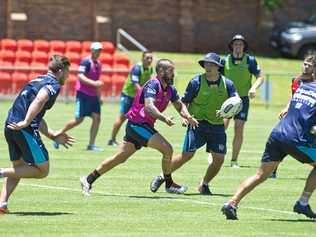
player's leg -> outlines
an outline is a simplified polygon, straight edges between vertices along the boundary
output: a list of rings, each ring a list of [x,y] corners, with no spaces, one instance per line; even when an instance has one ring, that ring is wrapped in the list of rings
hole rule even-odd
[[[224,124],[225,130],[227,130],[229,126],[230,122],[231,119],[224,119]]]
[[[90,136],[88,148],[89,147],[95,146],[95,142],[96,138],[99,128],[100,122],[101,122],[101,118],[100,114],[96,113],[92,113],[91,115],[92,123],[90,129]]]
[[[91,187],[92,189],[92,184],[102,175],[114,168],[120,164],[125,162],[137,149],[136,149],[134,144],[130,142],[125,141],[124,140],[120,146],[119,145],[118,151],[116,154],[111,157],[106,159],[94,170],[87,176],[85,177],[81,177],[80,180],[81,185],[83,192],[84,195],[90,195]]]
[[[163,136],[158,133],[155,133],[148,141],[148,147],[150,147],[159,151],[162,155],[162,165],[163,179],[164,177],[166,191],[170,193],[184,193],[187,189],[187,187],[179,185],[175,183],[174,182],[172,178],[171,172],[171,162],[173,153],[173,149],[171,145]]]
[[[133,98],[125,95],[123,94],[121,94],[120,101],[120,113],[118,117],[117,117],[113,126],[111,134],[111,138],[108,142],[108,145],[112,145],[114,146],[118,145],[117,140],[116,142],[116,137],[122,125],[126,119],[125,115],[129,110],[131,107],[133,102]]]
[[[237,168],[238,166],[237,161],[241,148],[243,142],[243,138],[245,121],[235,119],[234,132],[234,136],[232,146],[232,154],[231,165],[233,168]]]
[[[216,153],[211,151],[210,154],[212,157],[212,162],[209,164],[204,177],[199,186],[198,189],[199,192],[204,195],[212,195],[212,194],[209,188],[209,184],[218,173],[220,170],[224,162],[224,158],[225,156],[224,154]]]

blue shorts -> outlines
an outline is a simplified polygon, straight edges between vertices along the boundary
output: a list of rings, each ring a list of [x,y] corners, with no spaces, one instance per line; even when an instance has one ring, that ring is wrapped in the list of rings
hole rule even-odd
[[[41,139],[40,135],[38,131],[31,128],[26,128],[18,131],[9,129],[10,128],[5,127],[5,132],[4,130],[6,140],[8,145],[9,151],[10,160],[13,161],[23,159],[26,163],[33,164],[41,164],[47,162],[49,159],[48,153]]]
[[[93,113],[100,114],[101,108],[99,98],[96,96],[89,96],[79,91],[77,91],[76,99],[75,118],[81,118],[87,116],[91,116],[92,114]]]
[[[234,117],[235,121],[236,119],[238,120],[247,121],[249,109],[249,97],[247,96],[243,96],[245,97],[241,97],[243,106],[241,112],[240,112],[236,115]]]
[[[226,143],[226,135],[224,125],[213,125],[203,119],[202,121],[199,121],[199,127],[192,129],[190,126],[187,130],[183,146],[183,152],[194,152],[198,149],[206,144],[206,152],[213,152],[221,154],[226,154],[227,150]]]
[[[147,147],[147,144],[151,137],[158,132],[158,131],[154,129],[155,128],[148,124],[137,124],[130,121],[129,120],[126,126],[126,133],[123,139],[126,141],[134,144],[136,149],[139,149],[144,146],[145,147]]]
[[[270,136],[266,144],[265,150],[261,161],[264,162],[280,162],[284,159],[286,155],[290,155],[291,156],[297,160],[302,163],[311,163],[316,162],[316,148],[309,147],[305,146],[299,146],[282,142],[276,139],[272,136],[270,134]]]
[[[120,100],[120,113],[122,114],[126,114],[128,112],[131,107],[133,103],[133,98],[124,94],[125,93],[121,93]]]

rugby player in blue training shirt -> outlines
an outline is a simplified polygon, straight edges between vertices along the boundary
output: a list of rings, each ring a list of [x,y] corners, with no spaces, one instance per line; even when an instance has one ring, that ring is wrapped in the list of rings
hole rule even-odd
[[[39,131],[49,138],[65,146],[66,148],[74,142],[74,138],[58,131],[53,131],[49,129],[43,117],[46,111],[53,106],[61,88],[68,76],[70,63],[67,58],[57,55],[53,55],[48,65],[49,69],[47,75],[42,75],[29,82],[21,91],[15,100],[9,112],[5,125],[5,137],[8,145],[10,158],[12,164],[12,168],[0,168],[0,178],[5,177],[0,198],[0,214],[8,213],[8,199],[18,184],[21,178],[43,178],[47,176],[49,172],[49,162],[48,153],[42,141],[38,131]]]
[[[250,192],[259,184],[266,180],[284,158],[286,155],[290,155],[302,163],[310,164],[313,167],[306,181],[304,189],[299,199],[294,206],[293,211],[299,214],[302,214],[310,218],[316,218],[316,213],[313,212],[308,202],[316,186],[316,77],[316,56],[312,60],[308,62],[313,69],[313,82],[302,84],[297,90],[292,97],[287,114],[273,129],[267,142],[263,156],[261,165],[255,175],[248,178],[242,182],[236,192],[228,203],[224,204],[221,210],[227,219],[237,220],[237,207],[242,198],[246,196]]]

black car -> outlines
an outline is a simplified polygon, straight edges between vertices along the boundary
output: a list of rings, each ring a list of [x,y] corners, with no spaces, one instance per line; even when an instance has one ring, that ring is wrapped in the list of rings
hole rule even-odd
[[[306,56],[310,54],[316,54],[316,12],[308,20],[300,22],[292,22],[282,27],[278,27],[274,29],[271,35],[270,40],[270,45],[274,48],[278,50],[282,54],[287,56],[296,57],[303,59]]]

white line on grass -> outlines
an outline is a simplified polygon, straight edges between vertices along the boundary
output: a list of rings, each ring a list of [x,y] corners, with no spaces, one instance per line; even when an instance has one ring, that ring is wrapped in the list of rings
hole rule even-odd
[[[56,186],[44,185],[25,183],[21,183],[20,185],[33,187],[38,188],[46,189],[61,190],[75,192],[83,192],[79,189],[75,189],[66,187]],[[176,195],[177,198],[173,199],[160,199],[160,200],[180,202],[185,202],[197,204],[214,206],[221,207],[223,204],[214,203],[189,199],[190,198],[179,198],[179,195]],[[263,208],[246,206],[242,206],[242,208],[254,210],[259,211],[269,212],[280,213],[285,214],[296,215],[296,213],[288,211],[285,211],[267,208]],[[134,196],[131,194],[117,194],[105,192],[93,191],[92,194],[109,195],[120,196],[125,197]]]

